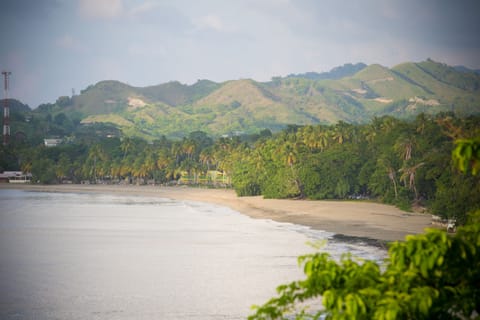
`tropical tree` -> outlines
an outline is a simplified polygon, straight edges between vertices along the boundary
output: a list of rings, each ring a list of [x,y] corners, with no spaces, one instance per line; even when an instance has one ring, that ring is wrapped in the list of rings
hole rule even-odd
[[[206,166],[206,170],[210,172],[211,168],[216,166],[216,160],[213,147],[211,146],[204,148],[200,153],[199,158],[200,162],[205,166]]]
[[[97,143],[90,147],[86,161],[84,165],[84,171],[86,175],[93,179],[94,182],[96,182],[98,178],[98,174],[103,175],[104,171],[100,170],[102,163],[102,161],[106,161],[108,159],[108,155],[105,151],[100,143]]]
[[[31,170],[32,176],[32,181],[37,182],[43,184],[51,184],[57,182],[56,177],[55,169],[55,165],[54,161],[48,158],[43,158],[35,160],[32,164]]]
[[[127,137],[123,137],[120,147],[123,152],[123,156],[122,159],[124,160],[126,157],[128,152],[133,148],[134,144],[134,142],[131,138],[126,136]]]
[[[193,158],[197,150],[197,146],[195,141],[191,139],[184,139],[182,143],[182,153],[186,155],[188,159],[193,160]]]
[[[298,172],[296,169],[296,165],[298,161],[299,153],[299,146],[298,142],[294,141],[292,142],[287,142],[282,145],[282,148],[279,153],[285,157],[285,163],[289,168],[291,172],[291,176],[294,183],[297,189],[297,193],[296,196],[301,198],[305,197],[303,184],[300,179]]]
[[[398,138],[394,146],[393,145],[394,150],[400,157],[403,161],[409,161],[412,157],[412,153],[416,143],[414,137],[412,136],[403,136],[403,135],[399,138]]]
[[[476,175],[480,170],[480,137],[472,139],[459,139],[455,142],[456,146],[452,153],[453,160],[455,164],[461,172],[466,173],[470,169],[473,175]]]
[[[342,121],[340,121],[333,127],[332,134],[332,139],[339,144],[343,144],[343,143],[351,138],[351,126],[346,123]]]
[[[66,178],[68,178],[71,174],[72,168],[72,164],[71,160],[67,154],[63,152],[60,156],[58,163],[56,165],[56,176],[59,181],[61,181]]]
[[[383,185],[380,181],[383,179],[381,178],[386,176],[392,184],[394,192],[395,199],[398,199],[399,192],[398,191],[398,186],[396,174],[395,164],[391,157],[385,156],[386,157],[379,158],[377,162],[377,169],[372,178],[373,178],[370,183],[373,188],[377,193],[382,191],[382,189],[385,190]]]
[[[418,200],[418,192],[415,183],[415,176],[417,169],[418,169],[424,165],[424,163],[423,162],[410,166],[405,166],[398,170],[402,174],[400,178],[404,183],[404,186],[406,186],[410,189],[414,191],[415,196],[415,200]],[[408,184],[407,182],[408,179]]]

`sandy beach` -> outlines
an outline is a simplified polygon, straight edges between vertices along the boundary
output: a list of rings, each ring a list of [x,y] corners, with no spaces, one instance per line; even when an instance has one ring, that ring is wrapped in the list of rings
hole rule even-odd
[[[30,185],[0,184],[1,189],[18,189],[48,192],[76,192],[85,193],[124,194],[128,195],[166,198],[170,199],[206,202],[228,207],[253,218],[266,219],[303,225],[314,229],[332,232],[341,236],[366,238],[382,242],[389,241],[404,240],[406,235],[422,233],[426,227],[431,226],[431,215],[407,212],[392,206],[375,203],[359,201],[321,201],[264,199],[260,196],[254,197],[237,197],[233,190],[180,187],[118,185]]]

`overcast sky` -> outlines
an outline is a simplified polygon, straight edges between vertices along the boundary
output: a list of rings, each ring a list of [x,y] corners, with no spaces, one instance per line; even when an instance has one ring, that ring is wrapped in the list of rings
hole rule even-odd
[[[11,71],[10,96],[36,108],[40,103],[54,102],[59,96],[70,95],[102,80],[114,79],[136,86],[154,85],[174,80],[191,85],[199,79],[208,79],[219,82],[232,79],[249,78],[259,81],[268,81],[271,77],[311,71],[328,71],[334,67],[351,62],[377,63],[390,67],[406,61],[418,62],[429,58],[452,65],[464,65],[471,68],[480,68],[480,1],[448,0],[326,0],[76,0],[0,0],[0,69]]]

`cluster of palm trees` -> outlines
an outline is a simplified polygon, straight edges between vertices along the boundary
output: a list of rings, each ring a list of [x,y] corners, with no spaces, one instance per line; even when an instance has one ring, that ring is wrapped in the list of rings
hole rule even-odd
[[[98,182],[121,181],[140,184],[147,183],[164,183],[181,179],[186,182],[193,183],[207,182],[212,183],[221,181],[225,184],[229,182],[224,173],[231,171],[231,162],[228,157],[235,145],[240,143],[238,139],[222,138],[214,142],[204,134],[197,133],[197,136],[192,135],[180,141],[170,141],[166,139],[158,140],[150,143],[144,140],[130,137],[102,139],[88,147],[86,154],[76,157],[69,152],[72,148],[68,146],[56,149],[59,153],[58,160],[55,164],[56,180],[61,181],[65,180]],[[23,168],[28,170],[29,161]],[[221,175],[220,179],[217,175]]]
[[[388,202],[409,204],[413,202],[425,204],[433,202],[437,195],[438,187],[444,188],[450,184],[456,175],[450,156],[456,138],[480,136],[480,117],[472,117],[465,119],[458,118],[451,114],[432,116],[421,114],[413,121],[404,121],[388,116],[373,119],[369,124],[355,125],[341,122],[331,126],[321,125],[313,126],[291,127],[269,139],[257,141],[254,146],[243,150],[236,157],[236,165],[233,172],[233,184],[238,193],[243,195],[262,194],[267,197],[334,198],[342,199],[358,195],[383,199]],[[459,177],[467,185],[475,185],[474,181]]]
[[[219,183],[233,186],[239,195],[261,195],[278,198],[293,197],[321,199],[330,198],[342,199],[358,195],[382,199],[388,202],[427,202],[441,198],[445,201],[438,210],[450,203],[447,197],[452,184],[460,184],[473,187],[465,187],[463,193],[475,193],[475,181],[455,176],[450,155],[456,139],[480,136],[480,117],[458,118],[451,114],[432,116],[421,114],[413,121],[404,121],[387,116],[373,119],[369,124],[350,124],[343,122],[328,126],[324,125],[290,126],[275,135],[268,134],[245,138],[231,137],[212,139],[202,132],[195,132],[180,140],[171,140],[164,138],[151,142],[132,137],[114,138],[99,138],[88,143],[69,144],[53,148],[38,147],[25,149],[18,158],[24,171],[32,172],[35,181],[50,182],[69,180],[75,182],[87,180],[91,182],[164,183],[183,181],[189,183]]]

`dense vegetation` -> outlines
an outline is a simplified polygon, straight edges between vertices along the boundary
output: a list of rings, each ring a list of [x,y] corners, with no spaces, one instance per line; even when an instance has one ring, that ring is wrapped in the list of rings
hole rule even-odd
[[[272,198],[346,199],[351,198],[375,198],[408,209],[411,204],[426,205],[435,213],[463,219],[465,212],[479,208],[480,198],[480,186],[478,177],[461,175],[452,165],[450,154],[453,147],[453,140],[462,137],[474,137],[479,135],[479,118],[458,119],[446,115],[435,118],[428,117],[422,114],[413,122],[400,121],[390,117],[376,118],[368,125],[351,125],[341,122],[333,126],[315,126],[293,127],[270,139],[258,141],[254,148],[245,148],[236,162],[232,176],[233,185],[239,195],[251,195],[260,194]]]
[[[456,139],[478,137],[480,133],[480,116],[459,118],[449,113],[433,116],[422,114],[413,121],[400,120],[387,116],[375,118],[368,124],[354,125],[341,122],[334,125],[293,126],[272,135],[271,130],[264,130],[257,134],[240,137],[225,137],[214,140],[202,131],[193,132],[181,140],[160,139],[149,141],[133,137],[120,137],[120,132],[115,127],[97,124],[87,125],[76,124],[64,115],[46,119],[38,117],[30,119],[30,138],[14,140],[8,148],[1,147],[0,170],[21,170],[32,173],[35,182],[44,183],[68,182],[162,184],[176,182],[232,186],[240,196],[262,195],[268,198],[351,199],[373,199],[393,204],[408,210],[411,206],[426,207],[432,212],[445,217],[456,217],[460,223],[464,222],[467,212],[480,208],[480,185],[478,176],[463,175],[454,166],[450,155]],[[68,134],[61,145],[51,148],[44,146],[39,129],[31,123],[37,123],[41,126],[49,125],[51,130]]]

